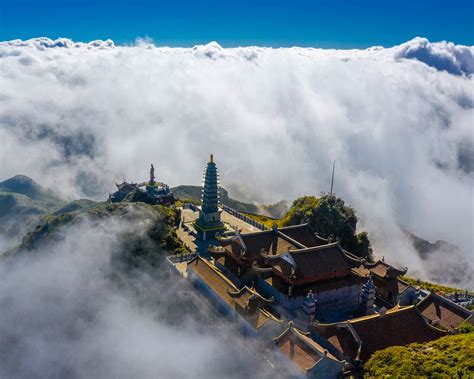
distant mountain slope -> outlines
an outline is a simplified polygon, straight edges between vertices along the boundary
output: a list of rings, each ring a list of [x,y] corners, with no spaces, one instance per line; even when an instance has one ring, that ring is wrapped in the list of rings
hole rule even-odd
[[[227,190],[221,187],[220,192],[220,199],[221,203],[242,212],[255,214],[259,214],[274,218],[280,218],[287,210],[287,204],[285,201],[281,201],[272,205],[258,205],[250,203],[241,202],[241,201],[230,198]],[[201,203],[201,195],[202,187],[190,185],[181,185],[176,187],[172,188],[175,197],[183,201],[188,201],[196,203]]]
[[[50,191],[44,189],[32,179],[23,175],[17,175],[0,183],[0,236],[12,243],[17,242],[27,230],[33,227],[46,215],[53,213],[57,215],[72,211],[90,207],[97,203],[90,200],[78,200],[68,203],[56,196]]]
[[[51,206],[56,206],[58,202],[61,202],[62,200],[55,196],[50,192],[44,189],[37,183],[32,179],[26,176],[22,175],[17,175],[0,183],[0,191],[24,195],[30,199],[33,200],[41,201],[43,204]]]
[[[448,254],[454,254],[459,251],[459,248],[445,241],[439,240],[435,242],[430,242],[416,235],[405,229],[403,229],[404,233],[409,237],[412,242],[414,247],[418,252],[423,259],[427,259],[429,254],[432,253],[442,251]]]
[[[113,217],[121,218],[125,220],[141,220],[141,218],[152,218],[157,224],[150,230],[153,232],[158,232],[167,236],[166,245],[169,251],[174,251],[175,248],[180,247],[171,228],[175,222],[176,214],[171,208],[167,208],[163,206],[153,206],[139,202],[135,203],[127,202],[118,203],[102,202],[98,203],[87,201],[86,207],[81,208],[71,207],[72,211],[67,211],[67,206],[60,210],[59,212],[47,215],[41,218],[34,228],[31,228],[24,236],[20,244],[16,247],[6,252],[3,256],[12,256],[22,251],[24,252],[34,250],[46,242],[62,238],[60,231],[65,228],[73,224],[80,222],[85,219],[99,223],[108,218]],[[78,204],[78,202],[73,202],[72,204]]]

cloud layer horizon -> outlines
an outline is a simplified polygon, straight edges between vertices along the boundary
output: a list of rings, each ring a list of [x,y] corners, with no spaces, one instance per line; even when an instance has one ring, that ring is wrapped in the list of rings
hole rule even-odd
[[[474,117],[474,47],[443,42],[433,43],[419,37],[393,48],[375,47],[363,50],[336,50],[305,48],[271,48],[259,47],[223,48],[214,42],[192,48],[157,47],[145,39],[132,46],[115,46],[112,41],[75,42],[68,39],[51,40],[46,38],[0,42],[0,141],[0,179],[23,173],[66,198],[89,197],[102,200],[122,178],[138,181],[145,179],[151,162],[155,163],[158,179],[171,184],[199,184],[200,175],[210,153],[214,153],[221,175],[222,185],[239,199],[266,203],[329,190],[332,161],[336,160],[335,192],[358,210],[362,229],[368,230],[377,255],[387,257],[422,277],[457,282],[473,288],[472,268],[467,262],[465,272],[459,273],[449,264],[470,261],[473,253]],[[463,256],[454,258],[442,253],[431,263],[421,261],[401,230],[401,226],[431,241],[444,240],[460,247]]]

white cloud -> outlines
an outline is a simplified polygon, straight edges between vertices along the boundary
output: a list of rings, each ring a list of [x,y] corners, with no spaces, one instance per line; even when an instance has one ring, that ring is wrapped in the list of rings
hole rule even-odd
[[[461,247],[467,260],[472,257],[474,158],[473,119],[474,115],[473,72],[473,48],[443,42],[435,44],[419,38],[389,49],[377,47],[365,50],[332,50],[301,48],[276,49],[256,47],[225,49],[216,43],[188,48],[153,47],[149,42],[127,47],[114,46],[112,41],[79,43],[64,39],[53,41],[44,38],[25,41],[0,42],[0,134],[3,146],[0,152],[0,178],[23,173],[68,197],[91,196],[104,198],[122,178],[140,180],[146,177],[150,161],[154,162],[159,179],[172,184],[198,183],[209,152],[215,153],[223,185],[246,199],[267,202],[328,190],[333,158],[337,161],[335,190],[355,207],[373,238],[376,252],[429,276],[430,272],[419,261],[398,228],[399,223],[430,240],[443,239]],[[465,273],[456,278],[472,286],[472,275]]]
[[[86,219],[62,231],[62,239],[16,259],[0,261],[0,352],[1,360],[0,377],[5,378],[205,378],[267,377],[272,372],[261,359],[253,342],[241,339],[230,323],[223,324],[215,320],[192,290],[176,277],[167,278],[168,266],[164,266],[151,274],[145,272],[127,277],[124,285],[112,280],[113,274],[122,273],[112,263],[121,250],[119,244],[124,232],[135,236],[145,233],[150,215],[144,214],[141,223],[131,223],[113,218],[105,220],[99,225]]]
[[[431,43],[425,38],[418,37],[400,46],[396,55],[397,58],[416,59],[438,70],[443,70],[452,74],[461,75],[461,74],[470,75],[474,72],[474,47],[461,46],[448,42],[442,42],[434,44]]]

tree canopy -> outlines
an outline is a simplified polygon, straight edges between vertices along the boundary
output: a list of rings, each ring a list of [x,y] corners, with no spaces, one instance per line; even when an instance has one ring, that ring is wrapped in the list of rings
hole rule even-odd
[[[344,200],[335,196],[324,193],[321,197],[309,196],[300,197],[294,201],[291,207],[282,220],[282,226],[294,225],[308,222],[319,236],[335,241],[339,240],[342,247],[352,253],[365,258],[370,258],[371,254],[370,243],[366,232],[356,233],[357,219],[355,211],[353,208],[345,204]]]

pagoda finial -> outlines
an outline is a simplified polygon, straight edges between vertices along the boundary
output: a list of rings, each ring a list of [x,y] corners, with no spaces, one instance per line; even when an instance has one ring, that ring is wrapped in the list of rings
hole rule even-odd
[[[213,154],[210,154],[210,162],[213,162]]]

